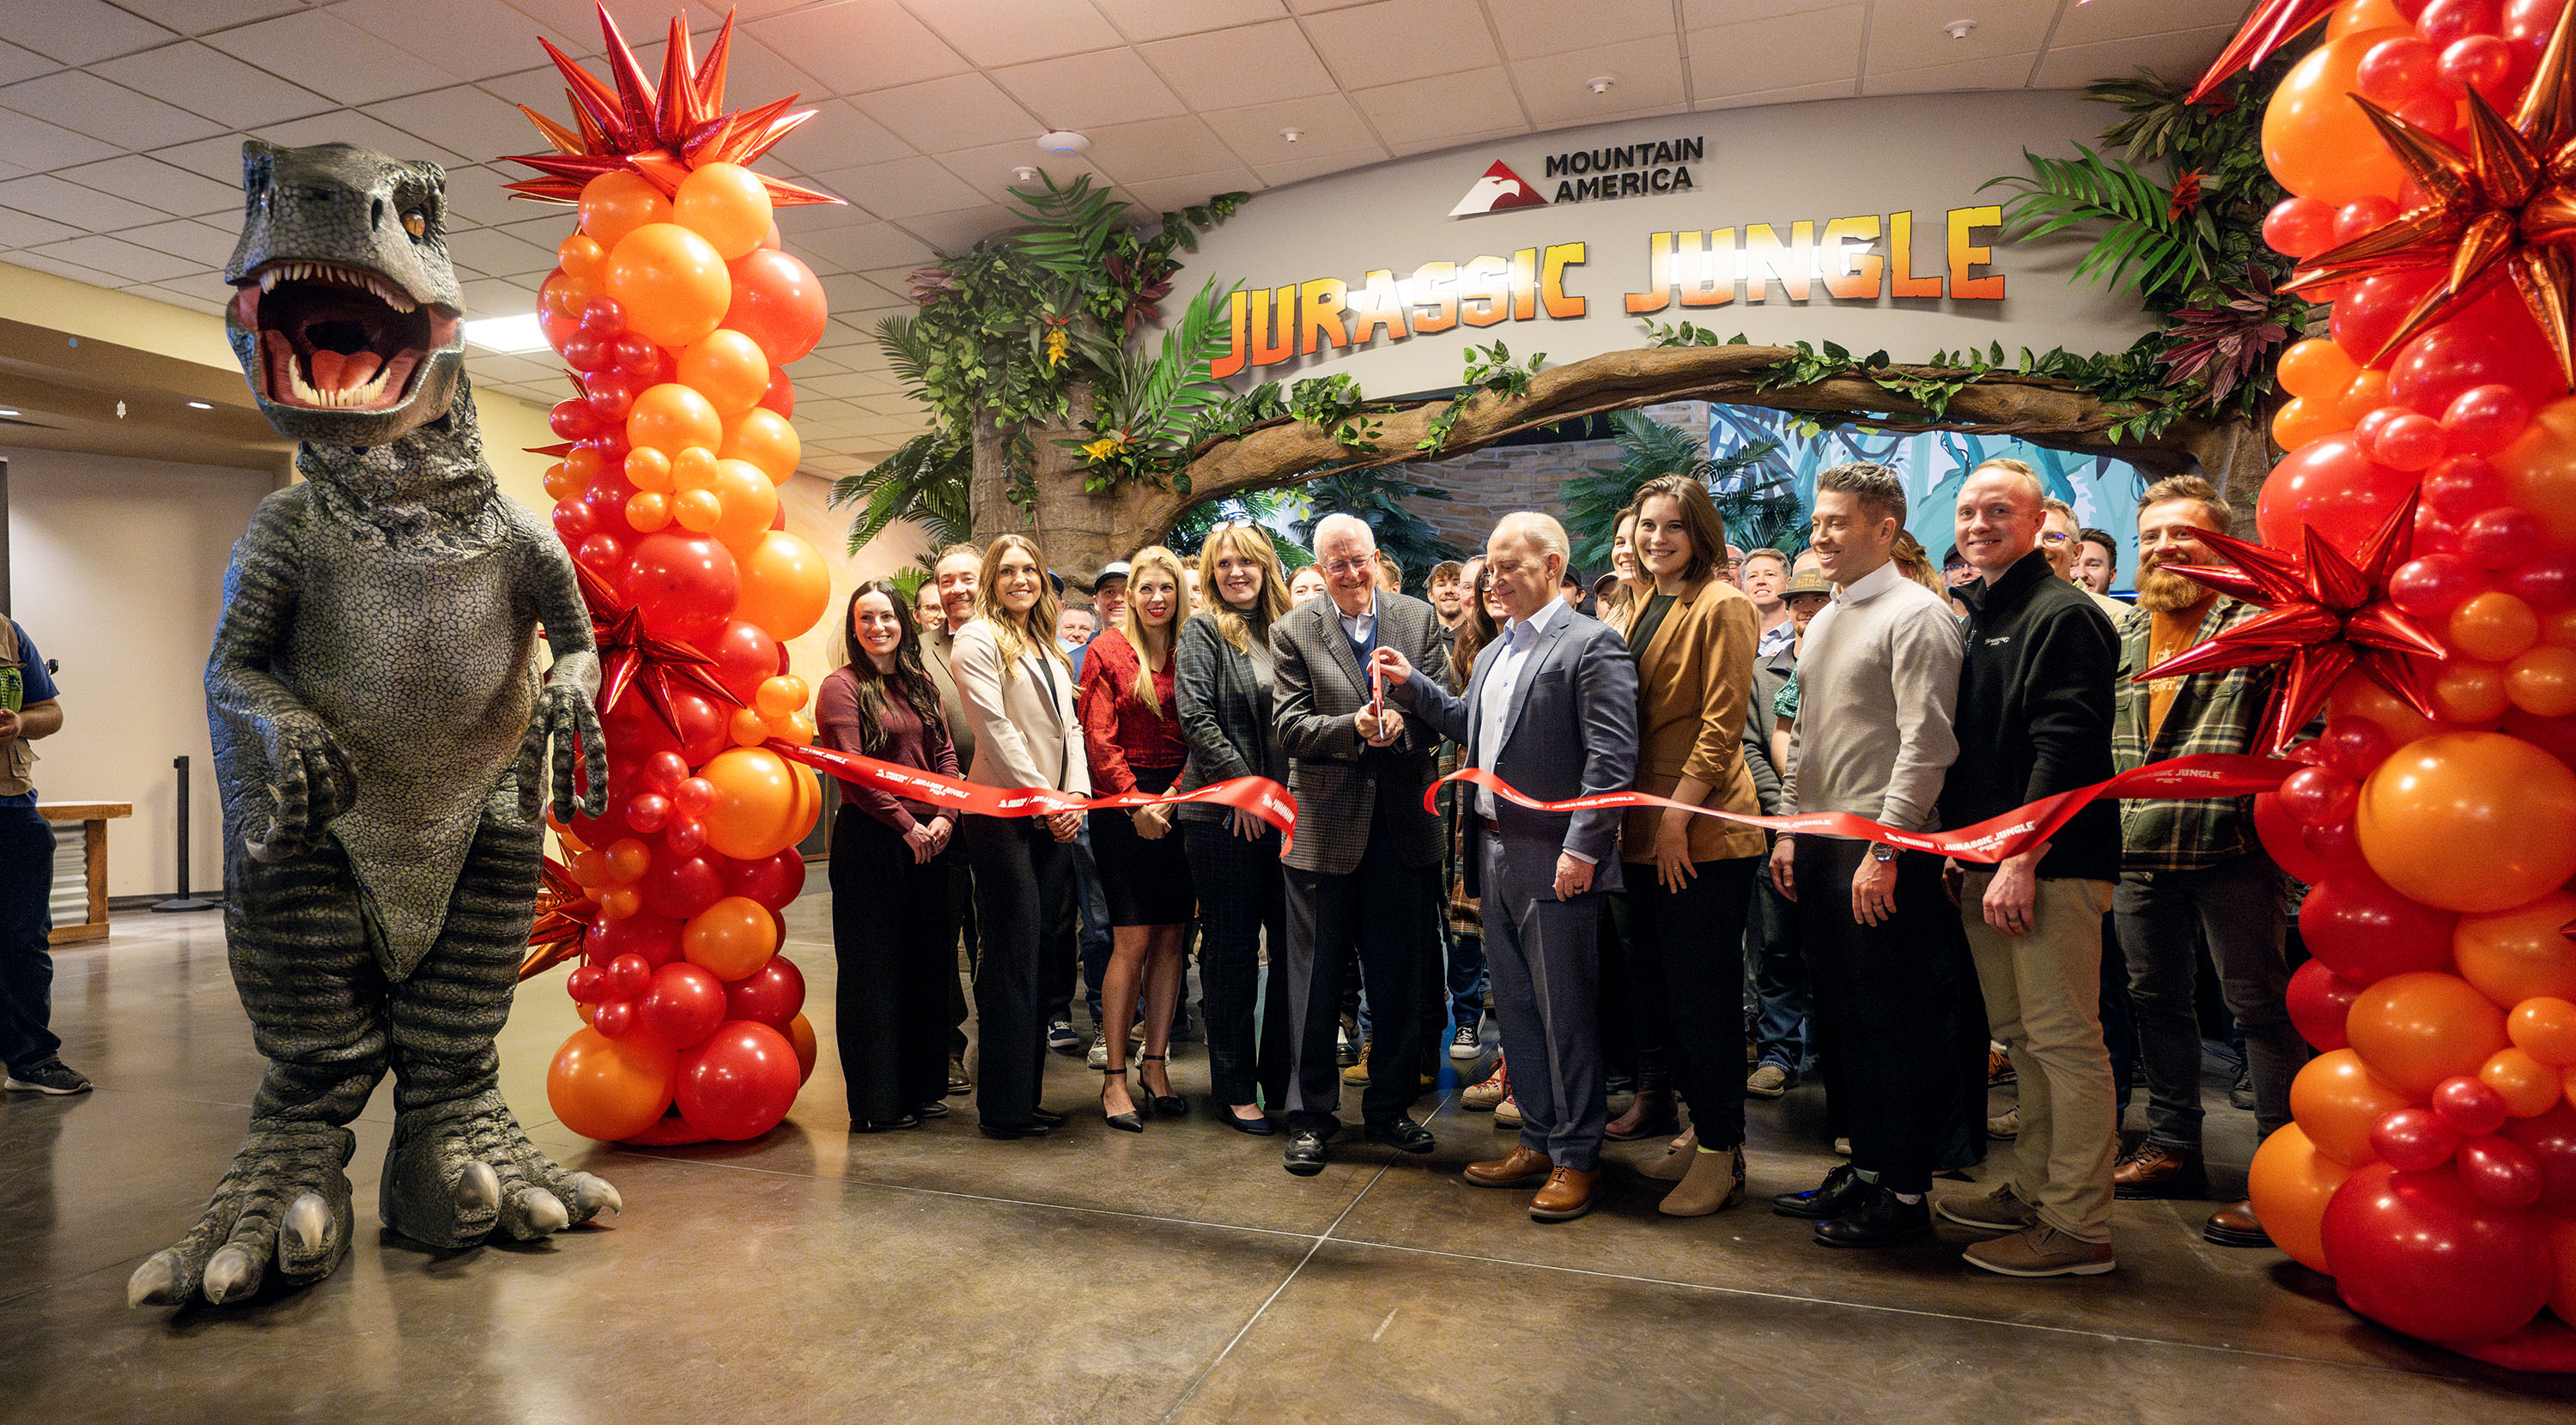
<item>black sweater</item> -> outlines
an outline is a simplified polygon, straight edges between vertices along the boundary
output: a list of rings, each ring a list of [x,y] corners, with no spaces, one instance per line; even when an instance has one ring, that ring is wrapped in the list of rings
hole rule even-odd
[[[1960,750],[1946,777],[1939,804],[1942,826],[1960,830],[2046,797],[2106,780],[2112,775],[2111,734],[2120,640],[2086,593],[2056,575],[2043,555],[2034,550],[1991,584],[1981,580],[1954,591],[1970,611],[1954,724]],[[2085,808],[2055,834],[2036,874],[2043,878],[2118,880],[2121,846],[2117,802],[2103,799]]]

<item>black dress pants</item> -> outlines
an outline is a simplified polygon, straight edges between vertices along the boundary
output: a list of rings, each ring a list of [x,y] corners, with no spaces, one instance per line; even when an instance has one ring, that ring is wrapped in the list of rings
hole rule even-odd
[[[1029,1127],[1039,1100],[1046,1050],[1044,1021],[1040,1013],[1041,947],[1052,927],[1069,922],[1073,892],[1071,849],[1048,834],[1044,818],[1000,818],[968,814],[960,831],[973,869],[982,951],[975,982],[978,1028],[977,1105],[984,1125],[1006,1128]]]
[[[1701,1148],[1727,1149],[1743,1142],[1745,1073],[1742,1040],[1743,933],[1759,858],[1743,857],[1694,864],[1695,874],[1679,892],[1664,889],[1651,862],[1627,862],[1623,868],[1628,904],[1630,964],[1638,1003],[1655,1005],[1665,1029],[1666,1058],[1675,1086],[1688,1106]]]
[[[1290,1011],[1297,1033],[1289,1107],[1290,1128],[1328,1131],[1337,1126],[1341,1081],[1335,1054],[1346,946],[1356,943],[1359,966],[1370,996],[1372,1027],[1361,1113],[1368,1124],[1387,1123],[1403,1115],[1420,1092],[1421,996],[1433,991],[1424,982],[1425,942],[1437,946],[1439,865],[1404,867],[1395,855],[1373,844],[1349,874],[1286,869]]]
[[[945,1096],[948,998],[957,985],[948,852],[918,864],[901,834],[847,803],[835,815],[829,872],[833,890],[833,926],[837,965],[834,1027],[853,1123],[891,1121]]]
[[[1219,1106],[1258,1102],[1276,1111],[1286,1106],[1291,1040],[1286,974],[1287,952],[1285,886],[1276,830],[1252,841],[1234,834],[1230,817],[1213,821],[1188,820],[1179,827],[1199,898],[1200,968],[1212,1097]],[[1271,955],[1266,971],[1260,961],[1265,935]]]

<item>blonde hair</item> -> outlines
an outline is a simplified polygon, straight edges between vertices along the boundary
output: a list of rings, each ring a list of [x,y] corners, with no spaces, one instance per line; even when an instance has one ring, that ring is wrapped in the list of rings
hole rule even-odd
[[[1187,585],[1185,569],[1179,557],[1167,547],[1156,545],[1141,549],[1129,558],[1128,596],[1121,612],[1120,632],[1138,655],[1138,672],[1132,691],[1145,708],[1159,716],[1163,713],[1154,684],[1154,665],[1141,612],[1142,600],[1136,595],[1145,573],[1158,568],[1170,576],[1175,600],[1173,615],[1164,628],[1162,655],[1167,664],[1175,654],[1178,630],[1189,615],[1186,607]]]
[[[1900,527],[1890,554],[1891,560],[1905,576],[1946,600],[1951,596],[1941,580],[1939,570],[1933,566],[1924,547],[1910,532]]]
[[[1033,643],[1047,656],[1064,665],[1070,677],[1070,660],[1053,635],[1060,619],[1061,607],[1040,546],[1026,534],[1008,533],[996,537],[982,553],[975,599],[978,618],[991,624],[1002,663],[1005,683],[1016,676],[1017,664]],[[1024,626],[999,603],[997,571],[1003,555],[1014,549],[1024,551],[1037,566],[1038,597]],[[1030,626],[1044,631],[1033,640],[1027,634]]]
[[[1198,616],[1210,618],[1219,636],[1239,653],[1251,656],[1256,636],[1266,643],[1270,626],[1290,609],[1286,577],[1274,544],[1267,534],[1250,522],[1238,521],[1218,526],[1204,541],[1200,558],[1203,576],[1212,577],[1227,554],[1240,554],[1253,560],[1261,570],[1263,580],[1250,617],[1233,607],[1214,586],[1209,589],[1209,612]]]

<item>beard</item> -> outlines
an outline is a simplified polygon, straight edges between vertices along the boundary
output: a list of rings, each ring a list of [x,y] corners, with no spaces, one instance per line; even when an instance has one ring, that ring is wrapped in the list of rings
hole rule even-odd
[[[2137,604],[2155,613],[2177,613],[2195,606],[2212,596],[2214,591],[2192,579],[2163,571],[2163,564],[2186,561],[2158,559],[2142,563],[2137,578]]]

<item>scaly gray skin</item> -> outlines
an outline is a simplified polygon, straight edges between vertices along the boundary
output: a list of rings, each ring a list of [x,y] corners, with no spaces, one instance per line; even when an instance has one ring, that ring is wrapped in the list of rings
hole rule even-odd
[[[508,1013],[540,879],[541,803],[549,787],[559,817],[575,811],[574,757],[604,769],[592,628],[569,561],[552,532],[498,492],[483,458],[457,334],[460,299],[442,239],[442,171],[340,145],[285,149],[245,143],[246,225],[227,276],[241,288],[227,327],[271,424],[298,440],[302,482],[265,498],[235,549],[206,684],[225,830],[229,959],[259,1049],[269,1060],[245,1142],[195,1227],[132,1274],[132,1305],[243,1301],[270,1278],[306,1284],[335,1269],[351,1241],[350,1122],[391,1067],[398,1115],[379,1195],[383,1224],[437,1248],[469,1247],[496,1232],[531,1241],[621,1204],[606,1181],[557,1167],[528,1141],[499,1096],[494,1040]],[[312,405],[315,348],[383,357],[384,395],[359,407]],[[540,624],[555,661],[540,687],[534,647]],[[592,776],[582,810],[602,810],[605,778]]]

